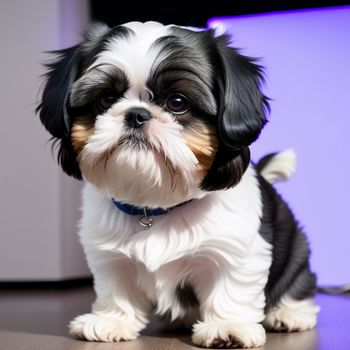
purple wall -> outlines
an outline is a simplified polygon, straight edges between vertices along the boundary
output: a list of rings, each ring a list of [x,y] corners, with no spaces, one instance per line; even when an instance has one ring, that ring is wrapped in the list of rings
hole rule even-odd
[[[266,68],[267,81],[266,94],[272,98],[270,120],[258,141],[252,147],[252,158],[256,160],[266,153],[291,148],[296,150],[298,158],[297,172],[288,183],[280,183],[277,187],[290,204],[306,231],[311,242],[312,254],[312,268],[318,275],[320,284],[334,285],[350,283],[350,231],[349,227],[350,215],[350,187],[349,183],[350,161],[350,7],[319,9],[237,17],[214,18],[209,21],[209,26],[215,28],[219,34],[227,32],[233,35],[233,46],[241,48],[243,53],[262,58],[261,62]]]

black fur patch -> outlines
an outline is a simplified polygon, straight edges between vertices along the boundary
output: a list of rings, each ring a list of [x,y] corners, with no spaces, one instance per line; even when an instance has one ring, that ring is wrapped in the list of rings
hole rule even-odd
[[[66,107],[68,99],[70,87],[76,76],[78,67],[80,63],[79,46],[75,46],[70,48],[53,53],[58,55],[58,59],[54,62],[47,65],[49,69],[48,73],[46,74],[47,80],[42,96],[42,100],[36,111],[40,115],[40,120],[53,137],[54,142],[53,145],[58,145],[58,152],[57,156],[58,162],[66,173],[78,179],[81,179],[81,175],[72,146],[70,139],[70,134],[71,122]]]
[[[153,45],[159,52],[158,56],[153,65],[150,74],[147,85],[154,94],[154,101],[159,105],[163,105],[166,97],[175,92],[180,92],[188,98],[191,109],[191,113],[204,119],[211,122],[215,120],[216,110],[216,102],[212,94],[214,83],[210,63],[207,54],[200,54],[208,51],[208,32],[193,32],[182,28],[172,27],[173,35],[163,36],[156,40]]]
[[[248,146],[257,139],[263,127],[267,123],[266,113],[269,109],[268,99],[261,91],[261,86],[264,81],[263,72],[263,68],[258,64],[256,59],[243,55],[236,49],[230,46],[230,38],[226,35],[216,38],[216,50],[213,64],[218,81],[219,97],[218,126],[218,133],[221,140],[229,149],[238,150]]]
[[[179,301],[183,308],[187,310],[191,308],[194,308],[199,306],[199,302],[192,286],[191,286],[187,284],[183,285],[178,285],[176,289],[176,295]]]
[[[85,34],[84,41],[80,44],[83,57],[81,68],[83,69],[79,71],[79,76],[85,68],[90,66],[94,62],[96,58],[100,53],[106,49],[111,39],[120,37],[123,38],[128,38],[132,33],[131,29],[130,29],[121,25],[111,28],[107,27],[100,36],[94,38],[94,31],[97,30],[93,27],[91,31],[89,31]],[[96,28],[102,24],[97,24]]]
[[[250,151],[248,147],[238,151],[231,150],[221,143],[219,143],[219,148],[212,166],[203,180],[201,184],[201,188],[207,191],[213,191],[223,189],[227,189],[236,185],[237,185],[247,168],[250,162]]]
[[[313,296],[316,291],[316,276],[310,270],[309,262],[310,252],[308,243],[306,237],[297,221],[296,221],[292,212],[286,203],[271,185],[261,175],[257,175],[262,195],[263,211],[263,215],[259,232],[263,238],[273,246],[272,255],[272,263],[269,274],[268,282],[265,288],[266,302],[266,310],[276,305],[283,295],[287,294],[298,301]]]

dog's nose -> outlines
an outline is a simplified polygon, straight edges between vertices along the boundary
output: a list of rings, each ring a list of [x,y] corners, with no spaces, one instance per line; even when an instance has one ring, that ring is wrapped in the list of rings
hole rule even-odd
[[[127,125],[131,128],[138,128],[142,127],[145,123],[146,122],[151,119],[151,115],[149,111],[143,108],[132,108],[126,113],[125,118]]]

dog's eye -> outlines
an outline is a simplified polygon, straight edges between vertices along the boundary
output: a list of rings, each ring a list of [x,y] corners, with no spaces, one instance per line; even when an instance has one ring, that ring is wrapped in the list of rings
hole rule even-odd
[[[99,96],[97,100],[97,104],[99,108],[101,111],[105,111],[107,110],[116,102],[117,98],[116,93],[111,90],[105,90],[107,91],[103,91]]]
[[[172,95],[168,98],[166,105],[168,109],[169,110],[175,114],[182,114],[186,113],[189,109],[189,103],[186,97],[181,94],[177,93]]]

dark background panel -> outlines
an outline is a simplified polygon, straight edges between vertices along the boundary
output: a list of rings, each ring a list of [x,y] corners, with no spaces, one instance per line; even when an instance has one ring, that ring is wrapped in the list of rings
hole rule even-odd
[[[132,21],[144,21],[153,20],[161,22],[165,24],[173,24],[193,26],[205,26],[208,19],[212,17],[221,16],[229,16],[260,13],[278,11],[337,6],[350,4],[350,1],[292,1],[288,0],[270,1],[253,1],[249,0],[239,1],[232,0],[200,1],[183,0],[171,1],[167,0],[161,1],[136,1],[91,0],[91,4],[92,16],[94,20],[106,22],[108,25],[113,26]]]

